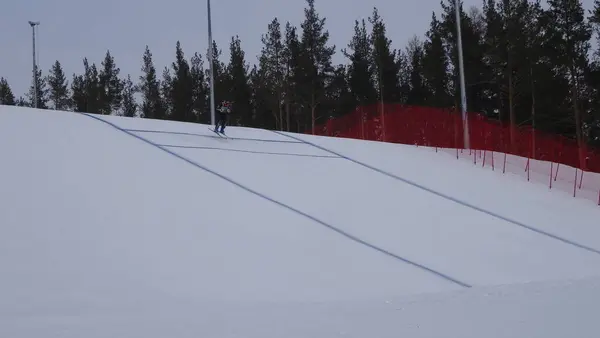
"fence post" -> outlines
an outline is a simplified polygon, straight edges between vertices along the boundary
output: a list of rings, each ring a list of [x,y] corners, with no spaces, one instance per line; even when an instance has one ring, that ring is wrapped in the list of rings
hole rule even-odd
[[[553,162],[549,162],[551,163],[550,168],[549,186],[550,189],[552,189],[552,184],[553,168]]]
[[[485,149],[483,152],[483,156],[482,167],[485,167],[486,156],[487,152]]]
[[[365,139],[364,120],[364,115],[363,108],[364,107],[360,106],[359,114],[360,120],[359,120],[361,131],[361,137],[364,141]]]
[[[576,189],[577,183],[578,171],[577,173],[578,169],[576,167],[575,169],[575,176],[573,192],[573,197],[577,196],[576,195]]]
[[[385,118],[384,103],[385,102],[381,101],[381,117],[382,135],[382,141],[384,142],[386,141],[385,122]]]

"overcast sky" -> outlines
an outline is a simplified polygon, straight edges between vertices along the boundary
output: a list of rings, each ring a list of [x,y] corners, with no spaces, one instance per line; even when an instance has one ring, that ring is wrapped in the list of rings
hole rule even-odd
[[[70,82],[74,72],[83,73],[82,59],[86,57],[99,65],[107,50],[111,51],[123,77],[130,73],[136,82],[140,72],[144,45],[149,45],[159,73],[174,60],[175,42],[180,40],[187,59],[195,52],[205,53],[207,46],[207,16],[205,0],[169,0],[165,1],[147,0],[8,0],[3,2],[0,11],[0,33],[2,37],[2,50],[0,54],[0,76],[7,78],[16,96],[24,95],[31,82],[32,58],[32,34],[28,21],[40,21],[37,49],[39,56],[39,64],[45,75],[55,60],[59,60],[63,66]],[[345,61],[338,48],[347,46],[353,33],[354,20],[370,17],[373,6],[377,7],[387,26],[388,35],[393,41],[394,48],[403,48],[415,34],[422,38],[428,28],[432,12],[440,13],[440,0],[316,0],[316,7],[319,14],[327,19],[327,28],[330,33],[330,42],[338,47],[334,60],[337,64]],[[212,0],[213,37],[227,58],[229,42],[232,36],[239,35],[249,63],[255,63],[261,48],[261,34],[265,34],[268,23],[277,16],[284,27],[286,20],[299,27],[304,15],[303,9],[306,5],[305,0]],[[464,0],[465,7],[480,6],[482,0]],[[591,9],[593,0],[582,0],[586,9]]]

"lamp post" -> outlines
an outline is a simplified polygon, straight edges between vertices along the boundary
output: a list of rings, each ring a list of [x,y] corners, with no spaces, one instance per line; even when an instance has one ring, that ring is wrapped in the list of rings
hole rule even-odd
[[[34,108],[38,108],[38,99],[37,97],[38,93],[37,72],[36,51],[35,28],[37,26],[41,23],[39,22],[29,21],[29,23],[32,28],[33,50],[33,70],[32,68],[33,76],[33,100],[34,100],[33,104]]]
[[[456,27],[457,31],[457,47],[458,51],[459,73],[460,81],[461,103],[461,108],[463,127],[464,148],[468,149],[470,148],[469,141],[469,128],[467,114],[467,104],[465,88],[464,66],[463,53],[462,40],[461,29],[460,6],[460,0],[455,0]]]
[[[210,0],[207,0],[208,25],[208,57],[210,65],[210,99],[211,121],[211,125],[215,125],[215,114],[214,81],[214,74],[213,51],[213,41],[212,34],[211,13],[211,9]]]

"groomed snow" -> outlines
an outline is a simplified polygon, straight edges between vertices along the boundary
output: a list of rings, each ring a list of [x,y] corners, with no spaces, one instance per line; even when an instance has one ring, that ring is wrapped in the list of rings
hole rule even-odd
[[[437,156],[428,148],[228,127],[229,140],[218,137],[205,125],[60,112],[0,106],[0,337],[128,337],[436,337],[595,337],[600,327],[595,315],[600,308],[600,208],[588,201],[549,191],[544,185],[526,184],[510,175],[501,175],[449,156]]]

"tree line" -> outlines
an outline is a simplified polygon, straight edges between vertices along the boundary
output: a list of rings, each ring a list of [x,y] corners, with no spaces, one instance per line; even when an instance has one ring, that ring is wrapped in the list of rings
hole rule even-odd
[[[354,22],[354,35],[345,47],[339,50],[348,61],[344,64],[333,64],[332,58],[338,48],[330,43],[325,18],[320,16],[313,0],[306,0],[304,20],[299,27],[273,19],[261,39],[263,45],[256,65],[248,64],[239,37],[232,37],[229,45],[230,57],[227,63],[221,60],[221,50],[214,41],[210,49],[213,59],[216,104],[226,99],[233,102],[233,114],[230,124],[302,132],[330,118],[352,112],[356,106],[380,102],[439,107],[460,107],[456,21],[454,0],[441,0],[441,15],[432,14],[429,28],[424,37],[414,36],[404,48],[395,49],[377,8],[365,19]],[[592,39],[597,39],[600,46],[600,0],[595,0],[593,11],[586,12],[579,0],[485,0],[481,8],[460,9],[468,109],[513,126],[531,125],[538,129],[575,138],[580,142],[600,144],[600,49],[592,50]],[[142,75],[134,81],[129,75],[123,78],[109,50],[99,67],[83,59],[84,74],[75,74],[68,80],[58,60],[45,76],[38,70],[38,107],[44,108],[204,123],[210,122],[208,67],[204,65],[207,54],[194,53],[188,60],[179,41],[175,47],[175,60],[159,74],[147,45],[142,60]],[[0,80],[0,104],[33,106],[33,85],[26,97],[15,98],[6,79]]]

